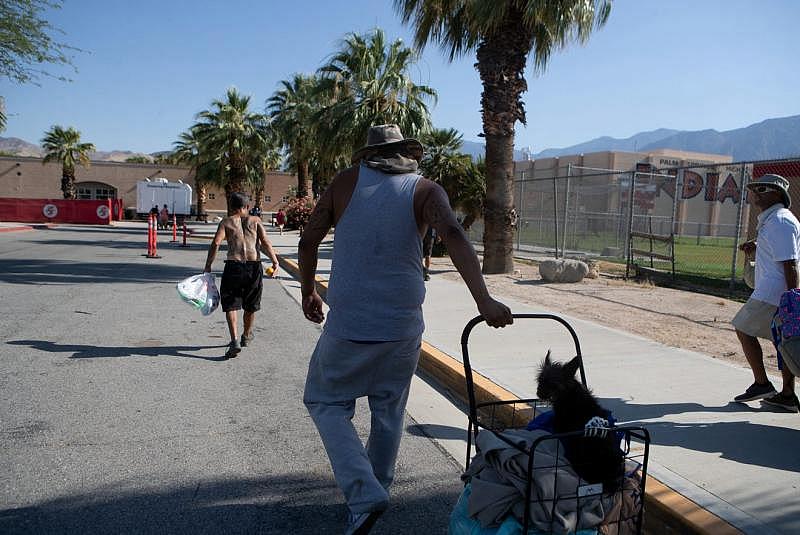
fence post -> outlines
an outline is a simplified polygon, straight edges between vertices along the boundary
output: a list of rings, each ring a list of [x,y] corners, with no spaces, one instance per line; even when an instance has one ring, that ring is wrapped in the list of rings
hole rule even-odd
[[[626,273],[626,280],[630,275],[630,268],[633,261],[632,248],[632,236],[631,236],[633,229],[633,208],[635,193],[636,172],[634,169],[631,174],[629,197],[628,228],[626,241],[627,245],[626,248],[627,252]]]
[[[557,176],[559,171],[559,167],[557,164],[555,168],[555,173],[553,177],[553,193],[554,197],[553,202],[554,224],[554,228],[555,232],[554,240],[555,258],[559,258],[558,239],[559,235],[558,231],[559,229],[557,208],[558,208]]]
[[[736,275],[736,268],[738,257],[738,249],[739,241],[741,237],[742,217],[744,211],[743,206],[746,199],[745,168],[745,164],[741,164],[740,175],[740,182],[741,186],[739,204],[737,212],[734,243],[733,244],[733,249],[731,269],[731,277],[729,283],[729,291],[732,296],[735,287]]]
[[[568,219],[568,203],[570,183],[570,179],[572,167],[572,163],[569,161],[567,169],[564,202],[564,218],[563,225],[562,248],[561,252],[562,258],[566,258],[565,251],[567,239]]]
[[[521,171],[520,188],[520,200],[519,204],[520,210],[518,214],[517,221],[517,251],[520,251],[520,246],[522,226],[521,224],[525,201],[524,197],[525,179],[525,172],[524,170]]]

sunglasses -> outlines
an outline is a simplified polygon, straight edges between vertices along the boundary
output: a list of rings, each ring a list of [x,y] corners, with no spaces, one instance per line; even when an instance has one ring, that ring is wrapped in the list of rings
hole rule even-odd
[[[763,194],[765,193],[778,191],[777,189],[770,186],[766,186],[760,185],[762,186],[755,186],[750,188],[750,190],[755,192],[759,194]]]

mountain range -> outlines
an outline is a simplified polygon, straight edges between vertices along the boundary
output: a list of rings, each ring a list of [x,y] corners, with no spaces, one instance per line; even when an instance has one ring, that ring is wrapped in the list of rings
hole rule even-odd
[[[39,146],[21,139],[14,137],[5,138],[0,136],[0,155],[12,155],[24,157],[42,157],[44,153],[43,149]],[[91,161],[103,161],[122,162],[129,158],[137,156],[153,157],[163,153],[163,151],[149,154],[138,152],[117,150],[119,151],[97,151],[89,153]]]
[[[533,159],[613,150],[635,152],[646,152],[657,149],[671,149],[695,152],[731,155],[734,161],[759,160],[800,157],[800,115],[770,119],[742,128],[724,131],[710,130],[686,131],[662,128],[638,133],[630,137],[622,139],[605,136],[567,147],[546,149],[531,155]],[[0,137],[0,153],[22,156],[41,157],[44,153],[39,146],[21,139]],[[119,150],[93,152],[90,156],[93,161],[122,161],[135,156],[156,156],[164,151],[149,154]],[[476,158],[485,156],[485,144],[472,141],[463,141],[462,151]],[[520,150],[514,150],[515,161],[525,159],[526,155]]]
[[[534,159],[607,151],[647,152],[658,149],[668,149],[717,154],[731,155],[734,161],[762,160],[795,157],[800,157],[800,115],[770,119],[742,128],[724,131],[710,129],[695,131],[686,131],[663,128],[639,133],[627,138],[622,139],[605,136],[563,148],[548,148],[530,156]],[[479,158],[484,156],[484,144],[465,140],[462,151]],[[523,159],[525,154],[515,149],[515,160]]]

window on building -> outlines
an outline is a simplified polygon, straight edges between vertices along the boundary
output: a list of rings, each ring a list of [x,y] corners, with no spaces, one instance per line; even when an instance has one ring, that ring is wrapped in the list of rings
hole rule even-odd
[[[83,182],[76,184],[77,195],[77,199],[94,200],[115,199],[117,196],[117,189],[108,184],[97,182]]]
[[[211,200],[215,199],[215,193],[208,193],[207,196],[207,198]]]
[[[283,200],[281,201],[285,203],[289,201],[290,197],[289,196],[285,196],[281,199]]]
[[[94,193],[96,199],[112,199],[116,197],[116,193],[115,190],[106,188],[97,188]]]
[[[265,202],[271,202],[271,197],[270,195],[266,195],[265,198]]]

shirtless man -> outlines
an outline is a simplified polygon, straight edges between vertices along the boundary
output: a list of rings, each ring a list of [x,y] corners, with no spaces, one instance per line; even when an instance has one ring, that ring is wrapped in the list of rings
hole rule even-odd
[[[256,311],[260,309],[262,289],[262,266],[257,245],[270,258],[273,264],[272,278],[277,273],[278,259],[262,225],[260,218],[248,215],[249,201],[245,193],[231,193],[230,204],[233,214],[221,221],[209,249],[204,271],[210,272],[217,251],[224,238],[227,243],[227,257],[222,277],[220,292],[222,309],[225,313],[231,339],[225,358],[235,358],[243,346],[247,346],[254,338],[253,328]],[[244,326],[241,340],[237,340],[237,310],[244,308]]]

